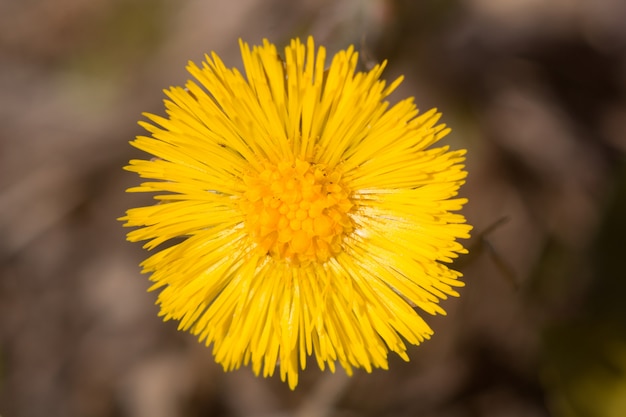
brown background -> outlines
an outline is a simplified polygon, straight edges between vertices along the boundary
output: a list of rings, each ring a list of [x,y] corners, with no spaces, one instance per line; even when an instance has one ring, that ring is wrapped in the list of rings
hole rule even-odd
[[[618,0],[427,0],[211,1],[189,0],[0,0],[0,414],[5,417],[392,416],[471,417],[626,416],[626,324],[624,255],[626,248],[626,2]],[[281,46],[292,37],[310,34],[332,52],[354,43],[362,53],[362,68],[389,58],[388,80],[404,73],[406,80],[393,99],[413,95],[422,110],[437,106],[453,131],[445,143],[469,149],[469,181],[462,191],[471,201],[464,212],[475,228],[471,254],[458,262],[468,282],[460,298],[443,302],[449,316],[426,318],[436,331],[434,339],[410,351],[410,364],[392,358],[390,371],[359,372],[352,378],[319,372],[312,363],[295,393],[278,380],[255,379],[248,369],[224,375],[207,350],[191,336],[177,332],[175,323],[162,323],[137,265],[145,255],[138,244],[125,243],[123,228],[115,219],[131,206],[150,203],[148,197],[124,194],[138,179],[120,169],[132,157],[142,156],[126,143],[142,130],[135,124],[143,111],[162,113],[162,89],[186,81],[186,60],[201,61],[204,52],[217,51],[229,66],[240,66],[237,38],[256,44],[264,37]]]

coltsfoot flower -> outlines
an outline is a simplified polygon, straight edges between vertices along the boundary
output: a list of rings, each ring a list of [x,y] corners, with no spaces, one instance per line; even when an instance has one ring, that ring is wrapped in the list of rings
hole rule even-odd
[[[392,106],[385,100],[402,79],[388,85],[380,79],[385,62],[366,72],[356,72],[357,54],[352,47],[335,54],[327,70],[325,48],[316,49],[312,37],[305,44],[295,38],[284,50],[284,61],[275,46],[267,41],[253,48],[240,41],[244,73],[226,67],[216,54],[207,55],[201,67],[189,62],[187,69],[196,80],[165,91],[167,118],[145,113],[150,122],[139,122],[151,135],[137,137],[131,144],[155,157],[148,160],[132,160],[126,169],[148,180],[129,192],[155,192],[158,204],[131,209],[120,219],[136,229],[127,234],[131,242],[147,240],[144,248],[157,251],[142,263],[143,272],[151,274],[163,318],[179,320],[179,329],[191,332],[212,347],[215,358],[227,371],[249,364],[255,373],[271,377],[277,368],[292,389],[297,385],[299,368],[303,370],[312,355],[321,369],[335,370],[336,362],[351,374],[354,368],[387,368],[389,351],[408,361],[407,344],[418,345],[433,332],[416,311],[445,314],[438,300],[457,295],[461,274],[445,265],[466,250],[456,239],[469,237],[470,227],[458,212],[467,200],[455,197],[465,178],[463,150],[450,151],[447,146],[431,147],[450,131],[438,121],[441,115],[433,109],[420,115],[411,97]]]

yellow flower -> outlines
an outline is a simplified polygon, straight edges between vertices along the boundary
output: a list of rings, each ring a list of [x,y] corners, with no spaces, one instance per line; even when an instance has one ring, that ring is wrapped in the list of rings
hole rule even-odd
[[[336,54],[325,71],[326,50],[309,38],[305,45],[295,38],[284,50],[284,62],[271,42],[252,48],[240,41],[245,74],[226,67],[216,54],[207,57],[201,68],[190,62],[187,69],[196,80],[165,91],[167,118],[145,113],[151,123],[139,122],[152,136],[138,136],[132,145],[156,157],[150,160],[132,160],[126,168],[149,180],[129,192],[156,192],[159,204],[131,209],[120,219],[136,229],[127,234],[130,241],[148,240],[144,247],[151,250],[173,239],[142,263],[143,273],[151,273],[152,290],[161,289],[158,298],[162,318],[179,320],[179,329],[189,331],[213,348],[215,359],[228,371],[249,364],[255,373],[271,376],[277,368],[292,389],[297,385],[299,368],[304,369],[308,356],[314,356],[320,368],[334,370],[337,362],[351,375],[353,368],[387,368],[389,350],[408,360],[406,343],[417,345],[433,333],[415,309],[444,314],[438,300],[457,295],[460,273],[445,266],[466,249],[455,240],[469,237],[470,227],[458,212],[467,200],[455,197],[465,178],[464,151],[450,151],[447,146],[430,148],[450,131],[438,121],[440,115],[434,109],[419,115],[411,97],[392,106],[384,99],[400,84],[401,78],[387,86],[380,78],[385,62],[366,72],[356,72],[357,54],[352,47]]]

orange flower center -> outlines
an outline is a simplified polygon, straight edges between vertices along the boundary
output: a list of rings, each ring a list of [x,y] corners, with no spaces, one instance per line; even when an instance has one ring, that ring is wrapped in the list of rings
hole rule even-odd
[[[322,165],[314,165],[297,158],[293,163],[282,162],[276,165],[267,165],[264,170],[257,175],[247,175],[244,179],[247,189],[241,204],[246,217],[246,228],[262,252],[277,258],[299,263],[314,261],[324,262],[341,251],[343,236],[353,230],[353,222],[349,214],[353,206],[350,197],[350,192],[341,179],[341,174]]]

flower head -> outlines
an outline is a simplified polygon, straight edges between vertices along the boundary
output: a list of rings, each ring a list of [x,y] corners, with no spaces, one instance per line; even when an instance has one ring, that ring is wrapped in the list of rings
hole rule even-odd
[[[277,368],[293,389],[309,356],[314,356],[320,368],[334,370],[337,362],[350,374],[354,368],[387,368],[389,350],[408,360],[406,343],[417,345],[433,333],[415,309],[444,314],[438,300],[457,295],[460,273],[445,266],[466,249],[456,239],[469,237],[470,227],[458,212],[467,200],[455,197],[466,176],[462,163],[466,152],[431,146],[448,133],[435,109],[419,115],[411,97],[392,106],[385,99],[398,86],[401,78],[388,85],[380,79],[385,63],[365,72],[356,72],[357,54],[352,47],[336,54],[327,70],[325,49],[309,38],[306,45],[295,39],[284,50],[284,61],[270,42],[253,48],[240,42],[245,73],[227,68],[216,54],[207,57],[201,68],[190,62],[187,69],[196,80],[165,91],[167,118],[145,113],[150,122],[139,122],[151,135],[137,137],[131,144],[155,157],[149,160],[132,160],[126,168],[149,180],[129,192],[155,192],[159,204],[131,209],[120,219],[136,229],[127,233],[130,241],[148,240],[144,247],[158,250],[142,263],[143,272],[151,274],[163,318],[179,320],[179,329],[189,331],[213,348],[215,359],[227,370],[250,364],[255,374],[272,375]],[[175,238],[168,247],[158,246]]]

